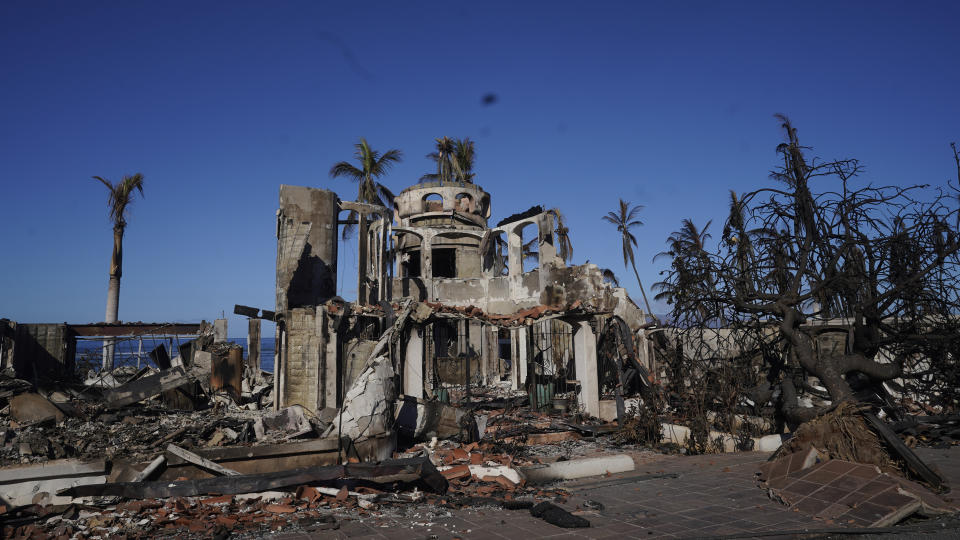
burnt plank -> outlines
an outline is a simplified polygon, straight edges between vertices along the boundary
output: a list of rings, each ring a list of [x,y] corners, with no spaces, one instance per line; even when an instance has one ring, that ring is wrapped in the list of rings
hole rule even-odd
[[[321,484],[347,479],[362,480],[379,484],[410,483],[419,481],[434,492],[445,493],[448,486],[446,480],[436,469],[426,456],[411,458],[385,460],[381,462],[325,466],[247,475],[227,476],[193,480],[166,482],[131,482],[72,487],[57,493],[74,497],[89,496],[118,496],[137,499],[144,498],[160,498],[214,494],[238,494],[290,488],[304,484]]]

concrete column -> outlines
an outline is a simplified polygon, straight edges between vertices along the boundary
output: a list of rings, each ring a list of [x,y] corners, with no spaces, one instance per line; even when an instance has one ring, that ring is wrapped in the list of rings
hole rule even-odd
[[[421,239],[421,276],[425,281],[432,280],[432,243],[433,235],[427,234]],[[432,289],[431,291],[431,300],[432,298]]]
[[[297,186],[280,185],[277,221],[278,250],[276,272],[276,311],[280,313],[295,307],[319,305],[336,294],[338,227],[339,208],[337,195],[330,191]]]
[[[481,381],[486,381],[487,369],[484,360],[484,356],[486,353],[486,348],[483,342],[484,335],[482,322],[473,320],[467,320],[466,323],[471,353],[476,353],[477,357],[477,369],[471,367],[470,372],[472,381],[480,380]],[[480,383],[485,385],[485,382]]]
[[[419,398],[423,398],[424,385],[423,354],[423,338],[424,328],[415,326],[411,328],[405,350],[405,357],[403,377],[403,393],[408,396]]]
[[[511,367],[510,374],[511,390],[518,390],[519,368],[518,369],[519,346],[518,329],[514,328],[510,328],[510,338],[511,342],[510,353]]]
[[[247,364],[253,372],[254,378],[259,381],[261,365],[261,320],[256,318],[252,318],[248,320],[248,326],[247,347],[248,351]]]
[[[338,354],[339,346],[337,334],[329,326],[331,318],[325,315],[324,320],[327,327],[325,334],[325,338],[323,357],[324,361],[323,370],[324,370],[323,377],[324,383],[323,394],[323,406],[329,408],[338,408],[337,394],[339,382],[338,361]]]
[[[648,355],[647,338],[645,334],[645,330],[641,329],[638,334],[637,351],[638,361],[650,372],[652,372],[652,366]]]
[[[277,351],[274,373],[274,398],[273,409],[276,411],[280,409],[281,405],[284,401],[286,395],[282,395],[285,388],[285,379],[286,361],[288,353],[287,331],[278,331],[279,339],[274,343]]]
[[[359,219],[358,246],[358,277],[357,302],[362,305],[369,303],[368,277],[369,265],[369,233],[367,216],[361,212]]]
[[[214,342],[216,343],[223,342],[227,341],[228,335],[228,328],[227,319],[216,319],[214,322]]]
[[[433,323],[428,324],[430,325],[422,327],[423,339],[425,341],[424,354],[424,399],[433,399],[436,394],[434,386],[434,358],[436,354],[435,348],[435,344],[433,340]]]
[[[517,389],[525,388],[527,378],[528,356],[528,335],[529,331],[528,327],[519,327],[517,333],[518,345],[517,374],[518,372],[517,385]]]
[[[589,323],[584,321],[573,322],[574,332],[574,347],[576,375],[581,387],[578,399],[581,409],[590,415],[596,417],[600,416],[599,387],[597,367],[596,338]]]
[[[483,374],[483,384],[488,386],[492,382],[498,382],[500,378],[497,360],[498,362],[499,347],[497,341],[496,327],[490,326],[483,326],[482,337],[484,341],[483,347],[482,366],[481,370]]]
[[[521,275],[523,268],[522,261],[522,238],[520,234],[520,229],[523,228],[519,225],[509,230],[507,239],[508,245],[508,275],[512,277]]]

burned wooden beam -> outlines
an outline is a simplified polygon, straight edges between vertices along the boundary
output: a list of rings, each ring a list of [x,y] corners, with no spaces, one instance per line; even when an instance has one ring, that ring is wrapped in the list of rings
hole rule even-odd
[[[234,310],[234,314],[245,316],[251,318],[258,318],[259,308],[252,307],[240,305],[235,305]]]
[[[166,448],[167,452],[197,466],[214,473],[224,476],[239,476],[241,473],[218,464],[173,444],[169,444]]]
[[[445,493],[448,487],[447,481],[436,469],[426,455],[414,458],[385,460],[381,462],[326,466],[256,474],[218,477],[186,481],[132,482],[70,487],[57,494],[75,497],[90,496],[118,496],[137,499],[146,498],[160,498],[214,494],[230,494],[249,493],[290,488],[306,484],[333,484],[348,480],[364,481],[384,485],[417,483],[434,492]]]
[[[906,463],[911,472],[938,490],[943,485],[943,479],[924,462],[908,447],[904,443],[894,431],[884,422],[872,413],[866,412],[862,415],[870,426],[885,442],[893,453]]]

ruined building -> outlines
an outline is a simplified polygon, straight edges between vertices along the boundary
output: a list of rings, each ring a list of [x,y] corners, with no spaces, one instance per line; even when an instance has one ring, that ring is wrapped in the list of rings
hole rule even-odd
[[[312,411],[343,408],[344,418],[369,425],[371,415],[391,416],[398,401],[464,403],[481,396],[528,395],[531,407],[560,407],[608,419],[616,416],[615,395],[620,380],[623,395],[637,392],[647,381],[650,355],[644,337],[645,315],[622,290],[605,283],[596,265],[566,266],[555,246],[555,214],[537,207],[490,226],[491,196],[477,185],[449,181],[411,185],[395,198],[395,210],[343,200],[329,190],[281,185],[277,225],[278,248],[276,293],[277,345],[275,392],[277,408],[298,404]],[[357,235],[359,260],[358,301],[352,304],[337,297],[337,240],[348,211],[358,211]],[[391,431],[389,417],[381,427],[353,426],[361,437]]]

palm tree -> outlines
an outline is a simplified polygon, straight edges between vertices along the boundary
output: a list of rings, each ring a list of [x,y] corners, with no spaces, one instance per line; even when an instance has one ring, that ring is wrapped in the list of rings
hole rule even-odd
[[[387,187],[376,180],[385,175],[394,163],[402,161],[402,154],[401,150],[391,149],[381,155],[378,151],[371,149],[366,139],[361,137],[359,142],[355,144],[355,157],[360,164],[359,168],[346,161],[342,161],[333,165],[329,173],[332,178],[345,177],[358,184],[358,202],[378,205],[393,208],[394,195]],[[347,239],[353,226],[348,224],[343,230],[343,237]],[[354,221],[357,217],[357,211],[350,211],[348,221]]]
[[[644,206],[640,205],[631,206],[629,202],[619,199],[619,206],[617,211],[608,212],[602,219],[616,226],[622,237],[622,248],[625,268],[630,263],[637,279],[646,308],[651,317],[657,319],[651,309],[643,286],[636,267],[633,247],[638,245],[636,238],[630,230],[644,224],[638,217]]]
[[[435,181],[448,182],[452,181],[454,172],[454,153],[456,145],[454,140],[446,136],[435,139],[436,145],[436,151],[426,155],[437,164],[437,172],[423,175],[420,179],[421,182],[430,181]]]
[[[128,208],[131,203],[134,190],[138,190],[143,197],[143,174],[137,173],[131,176],[124,176],[122,180],[114,184],[99,176],[92,177],[104,184],[109,191],[108,205],[110,218],[113,222],[113,233],[114,243],[111,259],[105,319],[106,323],[118,323],[118,315],[120,284],[122,273],[122,243],[128,216]],[[103,369],[113,369],[113,342],[108,342],[104,348]]]
[[[467,138],[454,140],[452,166],[453,164],[453,175],[454,179],[463,183],[473,183],[476,174],[472,172],[476,154],[474,141]]]

